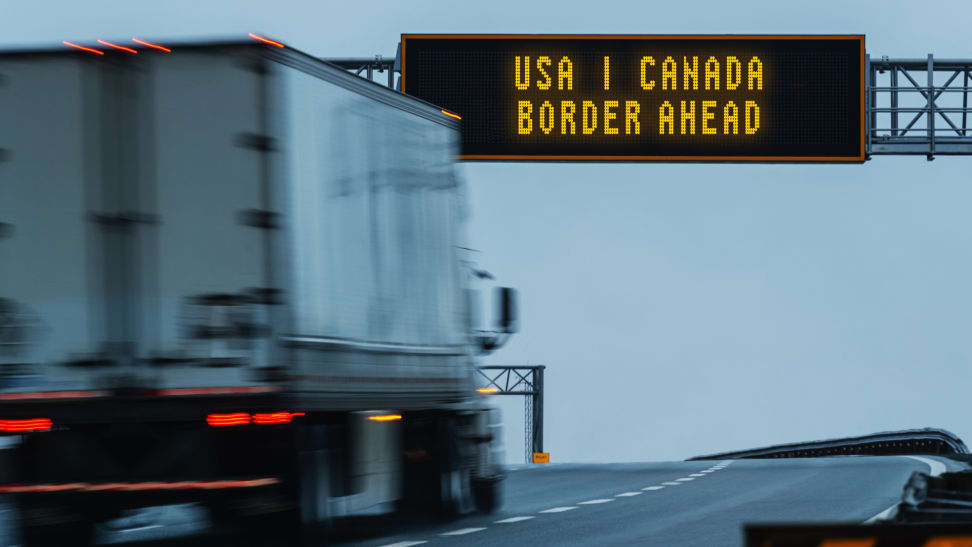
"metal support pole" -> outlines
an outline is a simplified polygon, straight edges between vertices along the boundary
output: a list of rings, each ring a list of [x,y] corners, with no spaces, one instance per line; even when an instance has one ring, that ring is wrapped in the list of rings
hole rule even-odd
[[[876,73],[871,62],[870,55],[866,53],[865,60],[866,79],[865,84],[867,89],[865,91],[866,109],[870,111],[870,115],[865,117],[866,129],[866,137],[865,141],[866,145],[865,153],[869,153],[870,143],[876,134],[875,129],[877,126],[877,115],[873,108],[876,104],[876,91],[873,90],[876,85]]]
[[[526,396],[524,400],[524,462],[528,464],[532,463],[534,431],[533,424],[534,402],[532,396]]]
[[[967,116],[968,112],[969,78],[969,66],[965,66],[963,70],[963,93],[962,120],[963,136],[967,136],[968,134]]]
[[[544,376],[544,366],[540,366],[533,371],[534,391],[532,396],[533,402],[533,452],[544,453],[543,446],[543,412],[544,406],[543,402]]]
[[[898,136],[898,121],[899,121],[897,109],[899,96],[898,87],[898,68],[896,65],[892,67],[890,77],[892,92],[891,91],[890,104],[892,109],[891,116],[891,133],[894,137]]]
[[[935,106],[934,83],[934,63],[932,54],[928,54],[927,66],[928,108],[928,116],[927,125],[929,137],[929,152],[927,159],[930,161],[934,159],[935,147]]]

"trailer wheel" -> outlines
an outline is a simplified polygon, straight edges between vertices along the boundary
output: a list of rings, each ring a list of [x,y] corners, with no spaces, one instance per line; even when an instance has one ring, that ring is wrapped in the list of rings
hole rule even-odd
[[[446,519],[453,519],[473,511],[473,503],[471,488],[471,474],[469,469],[464,469],[461,462],[462,442],[458,433],[457,425],[453,417],[439,421],[438,440],[439,444],[438,455],[439,478],[438,511],[440,517]]]
[[[475,480],[472,484],[472,490],[477,510],[484,513],[494,513],[502,504],[502,481],[498,479],[493,479],[489,480]]]
[[[439,503],[440,504],[439,511],[441,517],[447,519],[453,519],[457,517],[462,513],[461,508],[462,506],[463,474],[458,470],[440,472],[439,484],[440,488]]]

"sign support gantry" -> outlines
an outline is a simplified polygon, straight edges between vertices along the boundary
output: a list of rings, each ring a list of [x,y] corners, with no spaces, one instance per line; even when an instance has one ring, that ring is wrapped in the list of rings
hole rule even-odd
[[[543,453],[543,405],[544,365],[534,365],[532,366],[484,366],[478,367],[477,371],[481,380],[485,380],[485,385],[478,391],[495,395],[519,395],[525,397],[524,407],[525,411],[524,427],[525,431],[525,437],[526,463],[533,463],[533,454]]]
[[[937,155],[972,155],[972,127],[970,123],[970,84],[972,80],[972,59],[935,59],[931,53],[922,59],[894,59],[886,57],[876,60],[866,57],[867,73],[867,156],[886,155],[924,155],[931,161]]]

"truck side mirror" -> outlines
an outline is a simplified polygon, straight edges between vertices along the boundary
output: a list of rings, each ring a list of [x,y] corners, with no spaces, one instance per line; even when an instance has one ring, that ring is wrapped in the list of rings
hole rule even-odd
[[[519,331],[519,322],[517,302],[517,290],[507,287],[498,287],[497,292],[499,311],[499,319],[498,326],[501,332],[506,333],[514,333]]]

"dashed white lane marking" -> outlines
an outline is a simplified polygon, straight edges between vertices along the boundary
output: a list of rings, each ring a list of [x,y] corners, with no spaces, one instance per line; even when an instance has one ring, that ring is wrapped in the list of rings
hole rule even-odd
[[[532,519],[536,518],[533,516],[516,516],[518,517],[513,517],[497,521],[494,522],[497,524],[514,523]]]
[[[675,486],[683,484],[684,483],[676,482],[664,482],[663,485],[668,486]]]
[[[557,513],[572,510],[578,508],[575,506],[566,506],[562,507],[557,507],[541,511],[539,513]]]
[[[635,491],[628,491],[630,492],[626,492],[618,494],[614,497],[631,497],[639,495],[643,494],[641,493],[643,492]]]
[[[700,473],[705,474],[711,473],[715,471],[714,469],[708,469],[700,471]]]
[[[140,526],[129,528],[119,530],[120,533],[125,533],[138,532],[156,528],[160,528],[163,526],[160,524],[152,524],[150,525]]]
[[[410,547],[427,543],[427,541],[401,541],[403,542],[398,542],[381,546],[382,547]]]
[[[686,482],[694,480],[694,478],[688,477],[682,477],[684,478],[679,478],[675,480],[681,482]]]
[[[650,486],[648,487],[642,488],[643,491],[652,491],[659,490],[664,488],[664,486]]]
[[[606,503],[614,501],[613,499],[593,499],[595,500],[590,500],[582,502],[579,502],[579,505],[592,505]]]
[[[937,476],[945,472],[948,468],[941,462],[934,459],[917,456],[905,456],[905,457],[919,461],[929,466],[929,474],[932,476]],[[897,503],[864,521],[864,524],[871,524],[889,517],[896,512],[898,505]]]
[[[694,473],[689,475],[691,477],[703,477],[706,476],[702,473]]]
[[[440,534],[442,536],[459,536],[484,530],[487,528],[481,527],[474,527],[472,528],[465,528],[444,533]]]

